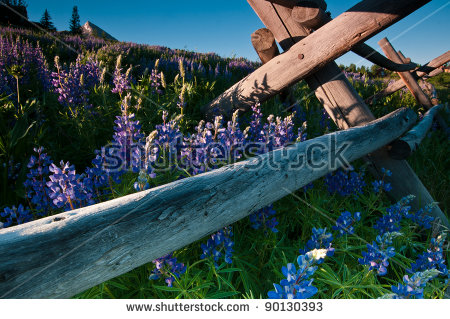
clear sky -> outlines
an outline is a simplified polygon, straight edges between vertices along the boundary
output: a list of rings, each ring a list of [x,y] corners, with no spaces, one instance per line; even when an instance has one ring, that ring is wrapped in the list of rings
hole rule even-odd
[[[241,56],[257,61],[257,56],[251,45],[250,36],[252,32],[264,26],[245,0],[229,0],[225,1],[209,0],[139,0],[129,1],[107,0],[28,0],[28,13],[31,20],[38,21],[47,7],[58,30],[67,30],[73,5],[78,6],[82,24],[89,20],[119,40],[147,44],[161,45],[173,48],[182,48],[202,52],[215,52],[224,57]],[[377,40],[387,36],[395,48],[401,51],[415,62],[423,64],[450,49],[450,0],[433,0],[425,6],[371,39],[367,43],[378,50]],[[334,18],[360,1],[357,0],[327,0],[328,8]],[[336,62],[345,64],[370,65],[370,63],[349,52]]]

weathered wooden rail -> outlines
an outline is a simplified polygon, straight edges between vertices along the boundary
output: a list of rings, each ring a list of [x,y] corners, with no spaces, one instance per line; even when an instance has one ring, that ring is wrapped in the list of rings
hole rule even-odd
[[[70,297],[89,288],[185,246],[221,228],[231,224],[268,205],[335,169],[332,153],[341,150],[341,154],[349,163],[393,141],[414,124],[416,116],[411,109],[402,109],[364,126],[326,135],[194,177],[184,179],[153,189],[92,206],[56,215],[11,228],[0,230],[0,298],[61,298]]]
[[[404,136],[402,138],[398,139],[391,144],[392,148],[389,150],[389,154],[393,159],[403,160],[407,158],[417,149],[431,127],[434,119],[439,111],[448,106],[441,104],[433,107],[425,113],[423,118],[418,125],[411,130]]]

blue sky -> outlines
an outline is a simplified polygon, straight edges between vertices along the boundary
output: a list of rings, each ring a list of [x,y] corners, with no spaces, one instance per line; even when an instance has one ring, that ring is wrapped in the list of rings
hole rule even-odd
[[[250,36],[253,31],[264,26],[245,0],[214,1],[198,0],[187,1],[175,0],[166,1],[146,0],[125,1],[107,0],[28,0],[28,12],[31,20],[38,21],[47,7],[58,30],[67,30],[73,5],[78,6],[82,24],[88,20],[99,26],[119,40],[166,46],[172,48],[182,48],[202,52],[215,52],[225,57],[242,56],[257,61],[257,56],[251,45]],[[450,49],[450,0],[433,0],[425,6],[371,39],[367,43],[378,50],[377,41],[386,36],[390,39],[394,47],[416,62],[423,64]],[[334,18],[360,1],[357,0],[327,0],[328,7]],[[336,62],[345,64],[370,65],[370,63],[349,52]]]

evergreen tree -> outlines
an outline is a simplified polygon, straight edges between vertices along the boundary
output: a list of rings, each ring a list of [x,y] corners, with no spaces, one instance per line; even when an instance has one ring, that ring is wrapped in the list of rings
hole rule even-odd
[[[46,9],[40,21],[40,23],[44,29],[52,31],[56,31],[56,29],[52,21],[51,22],[51,17],[47,9]]]
[[[80,16],[79,15],[77,6],[75,6],[73,7],[72,16],[70,22],[70,27],[69,25],[70,31],[74,34],[81,34]]]

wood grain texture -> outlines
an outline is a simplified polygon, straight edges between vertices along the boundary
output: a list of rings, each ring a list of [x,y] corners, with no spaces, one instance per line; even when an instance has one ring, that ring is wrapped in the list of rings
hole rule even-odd
[[[348,51],[357,44],[361,43],[427,3],[430,0],[400,0],[396,1],[382,0],[364,0],[305,38],[292,46],[288,51],[265,64],[237,83],[204,108],[209,118],[217,114],[231,114],[233,109],[248,110],[256,103],[265,101],[285,88],[314,73]],[[274,35],[276,30],[270,28]],[[285,24],[289,22],[282,20]]]
[[[396,71],[400,72],[413,70],[417,68],[417,64],[411,62],[410,60],[401,64],[396,63],[383,55],[365,43],[360,43],[352,48],[352,52],[369,61],[391,71]],[[303,27],[310,30],[316,30],[332,20],[331,17],[320,9],[316,9],[322,12],[320,13],[309,12],[315,8],[306,8],[294,6],[291,13],[292,19],[298,23]]]
[[[420,67],[414,72],[412,72],[414,79],[417,80],[423,77],[431,77],[436,76],[443,73],[442,66],[450,61],[450,51],[447,52],[436,58],[424,65]],[[383,90],[377,93],[371,97],[365,100],[367,103],[371,104],[375,101],[392,94],[405,87],[407,85],[400,79],[393,83]]]
[[[251,38],[251,42],[261,61],[264,64],[268,62],[280,54],[280,53],[273,34],[270,30],[266,28],[262,28],[252,33]],[[292,86],[283,90],[279,94],[280,100],[288,109],[292,107],[295,103],[295,101],[292,90]]]
[[[317,97],[340,129],[346,129],[353,126],[365,124],[376,118],[338,67],[336,63],[332,62],[305,79],[310,88],[315,91]],[[423,207],[423,204],[431,203],[435,201],[406,161],[397,161],[390,158],[385,148],[373,153],[371,157],[366,158],[370,164],[370,172],[378,179],[383,178],[382,167],[396,173],[388,179],[394,189],[389,194],[395,202],[410,194],[415,194],[416,198],[412,203],[412,207],[417,210]],[[308,34],[308,30],[291,20],[291,9],[275,4],[270,4],[262,0],[247,0],[266,26],[273,32],[276,39],[281,45],[287,51],[294,43]],[[435,207],[431,214],[435,217],[440,218],[445,226],[450,226],[448,220],[439,207]]]
[[[292,16],[293,20],[299,23],[305,27],[315,30],[318,29],[330,21],[330,17],[326,14],[324,10],[320,8],[316,3],[308,1],[300,1],[297,5],[293,7],[292,12]]]
[[[280,54],[276,43],[275,38],[270,30],[266,28],[262,28],[255,31],[251,36],[251,41],[254,48],[263,64],[267,63],[272,59]]]
[[[265,1],[283,6],[291,9],[299,3],[299,0],[265,0]],[[308,0],[307,2],[309,2],[313,3],[323,10],[326,10],[327,8],[327,3],[323,0]],[[301,2],[306,2],[305,0]]]
[[[408,132],[402,137],[391,144],[391,148],[389,151],[390,158],[391,157],[398,160],[403,160],[408,158],[419,146],[421,142],[425,137],[427,133],[430,129],[433,123],[433,120],[436,116],[440,110],[444,109],[444,105],[441,104],[433,107],[425,113],[423,118],[413,129]]]
[[[0,298],[67,298],[173,251],[181,248],[245,217],[257,210],[268,205],[337,168],[333,164],[332,155],[341,152],[343,158],[350,162],[385,145],[400,136],[414,124],[416,116],[411,109],[401,109],[368,125],[326,135],[203,174],[103,203],[49,217],[14,227],[0,230]]]
[[[422,105],[429,109],[433,106],[430,99],[426,95],[421,89],[419,85],[410,72],[397,72],[417,101]],[[378,43],[387,57],[397,63],[403,63],[402,59],[392,46],[387,38],[384,38],[378,42]]]

